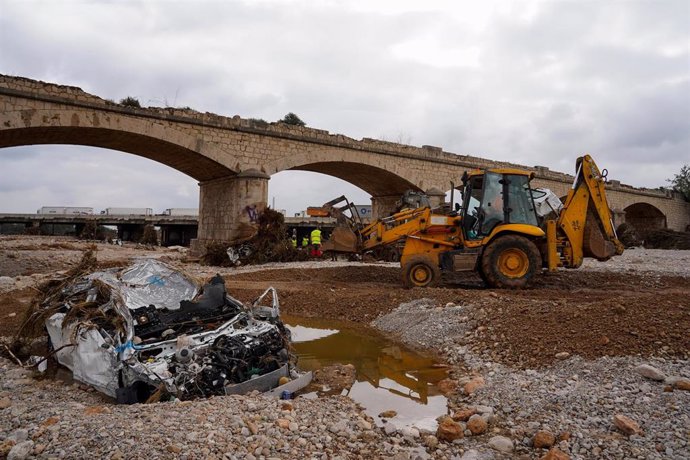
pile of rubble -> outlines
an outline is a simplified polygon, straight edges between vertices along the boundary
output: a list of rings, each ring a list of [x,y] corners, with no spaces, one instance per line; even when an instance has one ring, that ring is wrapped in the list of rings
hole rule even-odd
[[[626,223],[622,223],[616,230],[618,238],[625,247],[626,248],[637,247],[642,246],[642,240],[639,234],[636,229],[631,225]]]
[[[290,262],[307,260],[309,256],[306,251],[301,251],[292,245],[288,232],[288,228],[282,214],[267,207],[257,218],[257,232],[249,239],[230,246],[219,242],[210,243],[206,248],[206,253],[202,262],[208,265],[226,266],[241,265],[263,264],[273,262]]]

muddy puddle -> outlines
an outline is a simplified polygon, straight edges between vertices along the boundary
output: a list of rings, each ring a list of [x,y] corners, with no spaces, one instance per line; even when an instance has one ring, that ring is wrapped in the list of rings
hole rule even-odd
[[[298,357],[298,367],[303,370],[316,370],[332,364],[352,364],[356,370],[356,380],[350,390],[343,390],[343,394],[348,396],[364,407],[366,412],[380,425],[385,421],[377,416],[384,411],[396,411],[397,415],[389,420],[398,427],[409,426],[435,430],[437,417],[447,413],[447,401],[435,385],[445,377],[447,369],[438,366],[438,362],[390,341],[373,330],[356,324],[319,319],[282,315],[282,320],[291,331],[295,351]]]

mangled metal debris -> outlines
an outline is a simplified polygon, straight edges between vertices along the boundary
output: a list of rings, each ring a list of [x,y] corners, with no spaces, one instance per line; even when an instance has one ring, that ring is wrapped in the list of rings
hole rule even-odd
[[[157,260],[144,259],[123,270],[113,269],[95,272],[76,278],[65,284],[59,292],[45,299],[39,306],[57,361],[72,370],[74,378],[92,386],[123,403],[132,403],[174,398],[184,399],[276,389],[280,383],[289,382],[285,388],[294,391],[296,386],[305,386],[311,379],[311,373],[299,375],[290,352],[290,334],[280,321],[278,296],[274,288],[268,288],[250,308],[227,294],[223,278],[217,275],[200,290],[194,282],[182,273]]]

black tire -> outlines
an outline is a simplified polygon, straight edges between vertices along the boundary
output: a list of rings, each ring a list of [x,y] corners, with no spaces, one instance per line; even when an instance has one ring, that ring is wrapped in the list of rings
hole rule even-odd
[[[478,264],[477,269],[476,271],[483,283],[487,286],[489,286],[489,281],[488,281],[486,276],[483,271],[481,264]]]
[[[388,254],[387,252],[386,260],[389,262],[399,262],[400,258],[400,253],[397,247],[392,247],[388,249]]]
[[[517,289],[524,288],[542,266],[541,255],[533,242],[523,236],[511,234],[499,237],[490,243],[484,250],[481,261],[481,272],[488,286],[498,288],[508,288]]]
[[[441,271],[439,267],[434,264],[426,256],[413,256],[407,261],[402,270],[402,279],[404,286],[408,288],[419,287],[434,287],[438,285],[441,279]]]

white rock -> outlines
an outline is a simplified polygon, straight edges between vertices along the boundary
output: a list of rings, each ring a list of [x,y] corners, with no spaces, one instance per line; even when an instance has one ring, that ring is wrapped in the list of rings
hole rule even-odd
[[[404,437],[414,438],[418,438],[420,435],[419,430],[413,427],[403,427],[400,432]]]
[[[330,432],[341,436],[344,436],[348,430],[347,423],[344,419],[330,426],[328,429]]]
[[[0,288],[6,288],[13,287],[15,283],[14,279],[10,277],[6,276],[0,276]]]
[[[22,460],[26,459],[32,450],[34,445],[34,441],[29,440],[17,444],[13,446],[8,455],[7,460]]]
[[[493,414],[494,412],[494,408],[490,406],[480,405],[475,405],[473,407],[477,413],[482,414]]]
[[[663,372],[656,368],[647,364],[643,364],[636,367],[635,371],[644,377],[652,380],[659,381],[665,381],[666,377]]]
[[[28,438],[28,430],[26,429],[16,429],[9,437],[9,439],[13,439],[16,443],[20,443],[27,440]]]
[[[427,453],[425,448],[419,446],[411,450],[410,453],[409,458],[417,460],[427,460],[431,459],[431,456]]]
[[[512,452],[514,448],[512,440],[506,437],[502,436],[494,436],[489,440],[488,445],[492,448],[501,452],[508,453]]]
[[[373,428],[372,427],[371,423],[363,419],[359,419],[357,423],[357,424],[361,429],[366,430],[370,430]]]
[[[384,431],[387,435],[391,435],[397,432],[397,428],[394,424],[390,422],[386,422],[383,427]]]
[[[480,460],[480,455],[478,451],[473,449],[471,449],[467,451],[460,457],[460,460]]]

